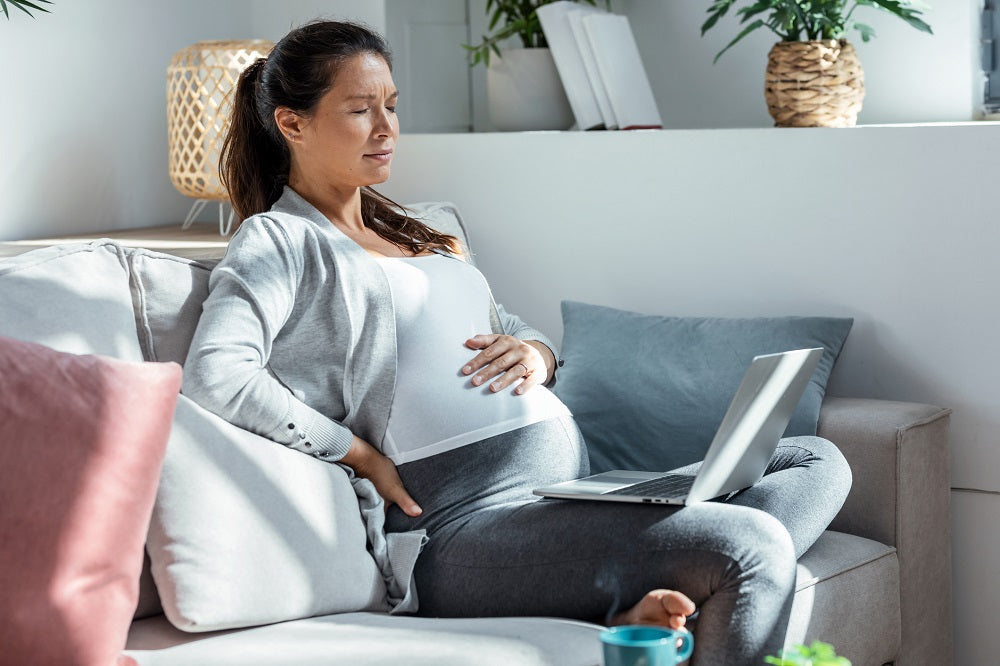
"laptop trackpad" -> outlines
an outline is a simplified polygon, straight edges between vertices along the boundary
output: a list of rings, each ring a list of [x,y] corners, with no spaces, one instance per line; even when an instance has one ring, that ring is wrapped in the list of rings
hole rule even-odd
[[[663,472],[642,472],[620,471],[610,471],[570,482],[574,492],[600,494],[612,491],[617,489],[662,476]]]

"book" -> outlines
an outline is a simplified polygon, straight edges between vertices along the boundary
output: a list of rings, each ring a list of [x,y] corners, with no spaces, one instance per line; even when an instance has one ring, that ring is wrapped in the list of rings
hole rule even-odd
[[[592,13],[583,17],[582,22],[593,52],[601,78],[607,91],[610,103],[619,127],[623,129],[662,129],[662,120],[627,17],[604,13]]]
[[[580,53],[585,70],[603,120],[604,127],[609,130],[618,129],[618,124],[613,111],[607,91],[599,72],[596,60],[582,21],[586,14],[601,11],[595,8],[588,8],[575,5],[568,13],[570,27]]]
[[[569,14],[574,11],[580,9],[575,3],[567,0],[561,0],[537,8],[536,12],[576,121],[577,128],[584,130],[601,128],[605,123],[587,75],[583,60],[570,26]]]

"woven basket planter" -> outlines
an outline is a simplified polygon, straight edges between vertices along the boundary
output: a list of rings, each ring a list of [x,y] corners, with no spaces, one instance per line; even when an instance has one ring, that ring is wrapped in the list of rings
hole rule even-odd
[[[864,76],[860,61],[853,46],[844,39],[801,42],[777,42],[769,53],[766,73],[765,96],[769,112],[778,127],[846,127],[855,125],[864,95]]]
[[[231,111],[231,93],[242,71],[259,57],[266,57],[273,47],[273,43],[265,40],[241,40],[237,41],[210,41],[200,42],[179,51],[174,55],[167,69],[167,108],[169,155],[169,175],[176,189],[185,195],[196,199],[225,201],[229,199],[219,177],[218,165]]]

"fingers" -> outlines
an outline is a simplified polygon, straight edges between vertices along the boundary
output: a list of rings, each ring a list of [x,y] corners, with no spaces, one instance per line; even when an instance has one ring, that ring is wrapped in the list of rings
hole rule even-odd
[[[421,515],[422,510],[405,489],[394,463],[361,438],[354,436],[348,453],[340,461],[351,467],[357,475],[372,482],[387,507],[392,504],[397,504],[408,516],[415,517]]]
[[[466,341],[466,346],[472,349],[483,349],[493,344],[497,339],[501,337],[499,334],[479,334],[481,335],[476,335]]]
[[[419,517],[422,513],[422,509],[400,483],[400,484],[387,493],[388,496],[384,497],[387,506],[394,504],[398,505],[405,514],[411,517]]]
[[[491,380],[489,388],[492,392],[498,392],[523,379],[516,392],[522,394],[545,379],[546,372],[544,360],[535,348],[511,335],[476,335],[466,341],[466,347],[482,350],[461,369],[463,375],[473,375],[470,382],[475,386],[480,386]]]

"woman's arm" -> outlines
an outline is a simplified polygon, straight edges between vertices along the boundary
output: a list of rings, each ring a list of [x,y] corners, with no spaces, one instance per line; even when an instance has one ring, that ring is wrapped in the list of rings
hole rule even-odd
[[[210,290],[186,361],[182,390],[188,397],[237,426],[328,462],[338,461],[353,468],[359,476],[370,480],[387,505],[396,503],[410,516],[418,516],[422,510],[407,493],[392,462],[350,430],[297,399],[288,388],[270,373],[267,366],[273,343],[293,312],[301,271],[301,259],[280,227],[268,220],[259,218],[246,222],[230,244],[229,252],[210,277]]]
[[[291,315],[297,295],[301,260],[281,228],[267,218],[255,218],[247,221],[231,242],[227,255],[210,276],[210,290],[185,364],[182,391],[196,402],[234,424],[285,445],[327,461],[340,460],[351,447],[353,435],[348,429],[300,401],[267,368],[274,340]]]

